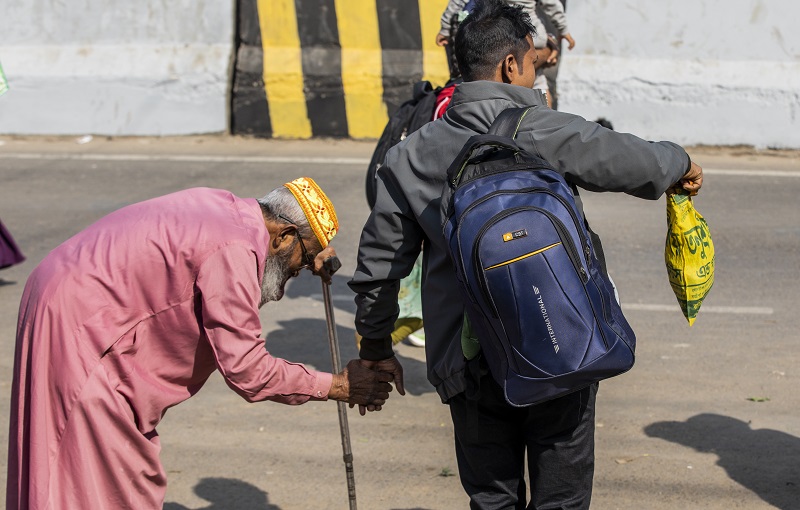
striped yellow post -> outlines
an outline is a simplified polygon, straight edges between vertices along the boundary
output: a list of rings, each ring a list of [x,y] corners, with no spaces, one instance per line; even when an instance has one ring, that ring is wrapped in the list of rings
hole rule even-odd
[[[376,4],[375,0],[335,0],[339,38],[341,47],[342,77],[349,134],[352,138],[376,138],[380,136],[388,120],[387,110],[383,101],[382,62]]]
[[[449,78],[449,69],[444,48],[436,45],[435,39],[440,29],[440,20],[449,0],[419,0],[420,24],[422,35],[423,67],[423,80],[428,80],[435,86],[445,84]]]
[[[294,0],[257,0],[258,13],[263,47],[263,76],[273,135],[278,138],[310,138],[312,134],[311,125],[308,117],[304,90],[301,51]]]

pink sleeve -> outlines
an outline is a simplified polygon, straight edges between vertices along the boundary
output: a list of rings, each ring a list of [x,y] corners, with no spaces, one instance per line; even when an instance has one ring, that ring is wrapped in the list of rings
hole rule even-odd
[[[271,356],[266,350],[264,339],[260,338],[261,326],[258,314],[258,305],[261,293],[257,275],[257,263],[255,254],[244,245],[230,245],[220,249],[203,262],[197,277],[197,285],[200,295],[199,313],[202,319],[202,324],[215,356],[217,365],[227,384],[236,392],[248,401],[271,400],[287,404],[301,404],[311,400],[326,400],[332,381],[331,374],[307,369],[304,365]]]

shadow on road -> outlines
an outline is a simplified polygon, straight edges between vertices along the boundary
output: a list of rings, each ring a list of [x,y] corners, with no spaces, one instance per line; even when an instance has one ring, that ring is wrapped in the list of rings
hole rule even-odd
[[[312,365],[319,370],[331,371],[329,344],[324,309],[320,307],[320,319],[297,319],[289,321],[278,321],[282,329],[270,332],[266,339],[266,348],[270,353],[288,360]],[[336,309],[351,313],[355,311],[354,294],[347,285],[352,275],[341,275],[337,273],[333,278],[331,286],[337,337],[339,342],[341,359],[343,367],[350,360],[359,357],[355,342],[355,328],[343,326],[343,322],[336,314]],[[418,395],[433,392],[434,388],[427,379],[426,362],[396,354],[404,369],[404,379],[406,392],[411,395]],[[304,270],[300,276],[292,280],[286,291],[286,298],[292,299],[305,296],[323,302],[320,279]]]
[[[327,325],[324,318],[316,319],[303,318],[277,322],[280,328],[267,334],[265,346],[268,351],[275,356],[295,362],[311,365],[320,371],[330,371],[332,367],[327,332]],[[428,381],[425,362],[397,354],[397,358],[403,366],[405,387],[407,394],[418,395],[435,391],[433,387]],[[340,347],[340,354],[343,367],[351,360],[358,357],[354,336],[355,330],[337,323],[336,331]]]
[[[197,495],[212,504],[192,510],[281,510],[278,506],[270,504],[268,500],[268,494],[253,485],[239,480],[223,478],[204,478],[195,486],[194,490]],[[163,510],[191,510],[180,503],[164,503]]]
[[[436,390],[427,378],[427,370],[426,363],[412,358],[396,354],[397,359],[399,360],[403,368],[404,381],[406,393],[412,395],[421,395],[425,393],[430,393]]]
[[[290,280],[288,286],[287,284],[285,297],[292,299],[302,297],[309,297],[323,304],[321,281],[320,278],[307,271],[301,271],[299,276]],[[339,309],[351,313],[355,313],[354,292],[346,285],[353,275],[349,274],[339,274],[342,272],[338,272],[333,276],[330,288],[333,299],[333,305],[335,309]]]
[[[716,454],[719,459],[717,464],[725,470],[730,478],[755,493],[767,503],[783,510],[796,509],[800,498],[800,438],[776,430],[766,429],[752,430],[748,423],[734,418],[715,414],[701,414],[690,418],[685,422],[657,422],[643,429],[648,436],[663,439],[690,447],[699,452]]]

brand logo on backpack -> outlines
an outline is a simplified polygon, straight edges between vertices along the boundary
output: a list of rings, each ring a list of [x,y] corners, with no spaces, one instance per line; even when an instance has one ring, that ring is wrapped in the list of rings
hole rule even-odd
[[[558,353],[560,349],[558,343],[557,339],[548,315],[542,296],[541,296],[539,288],[535,286],[532,286],[534,292],[537,297],[537,302],[545,324],[547,329],[550,340],[554,348],[555,353]]]
[[[528,235],[526,230],[522,229],[517,231],[503,234],[503,241],[506,242],[517,239],[525,237]]]

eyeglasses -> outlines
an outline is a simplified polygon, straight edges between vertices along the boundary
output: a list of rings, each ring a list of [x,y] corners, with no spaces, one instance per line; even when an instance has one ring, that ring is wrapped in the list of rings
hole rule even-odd
[[[313,271],[314,259],[310,257],[302,238],[297,229],[296,228],[295,234],[300,244],[302,255],[302,261],[305,263],[296,271],[298,272],[303,269],[309,269]],[[277,216],[281,219],[293,225],[297,226],[297,224],[291,220],[282,215],[278,214]]]

